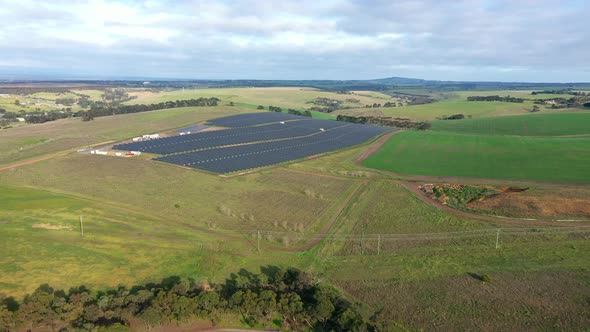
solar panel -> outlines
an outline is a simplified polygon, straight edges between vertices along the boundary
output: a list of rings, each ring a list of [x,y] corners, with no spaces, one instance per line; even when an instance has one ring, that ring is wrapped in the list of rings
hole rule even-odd
[[[375,136],[391,130],[392,128],[353,124],[342,125],[313,136],[297,138],[281,141],[268,142],[238,146],[205,150],[161,157],[156,160],[172,163],[205,170],[217,173],[227,173],[265,166],[302,158],[362,143]]]
[[[274,112],[265,112],[263,113],[254,113],[242,114],[220,118],[214,119],[209,121],[209,124],[217,126],[228,127],[240,127],[253,126],[263,124],[285,121],[305,119],[310,119],[307,117],[295,115],[286,113]]]
[[[209,128],[209,126],[201,125],[194,125],[190,126],[182,128],[176,130],[176,132],[181,133],[188,133],[186,132],[195,133],[201,131],[205,129]]]
[[[282,124],[278,123],[242,128],[236,128],[183,135],[152,140],[116,145],[113,147],[118,150],[139,151],[165,155],[169,154],[215,147],[233,145],[272,140],[284,139],[317,134],[324,130],[347,125],[348,123],[333,121],[304,118],[298,120],[286,122]]]
[[[373,137],[394,129],[394,128],[355,124],[344,122],[314,119],[282,113],[266,112],[235,115],[209,121],[211,125],[228,127],[228,129],[200,132],[151,140],[115,145],[113,149],[148,152],[163,155],[155,160],[206,170],[217,173],[228,173],[266,166],[315,155],[363,143]],[[198,129],[202,126],[192,126],[180,130]]]

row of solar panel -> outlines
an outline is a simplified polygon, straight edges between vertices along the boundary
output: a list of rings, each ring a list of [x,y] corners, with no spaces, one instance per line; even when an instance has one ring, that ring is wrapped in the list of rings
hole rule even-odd
[[[170,137],[154,140],[115,145],[114,149],[120,150],[139,151],[165,155],[187,151],[223,146],[270,140],[284,139],[315,134],[325,130],[348,125],[347,123],[334,121],[305,119],[307,120],[296,121],[252,127],[240,128],[206,132]]]
[[[306,117],[288,114],[289,113],[267,112],[262,113],[254,113],[242,114],[220,118],[214,119],[209,121],[209,124],[217,126],[230,127],[243,127],[276,122],[294,120],[306,119]]]
[[[390,128],[354,124],[333,129],[314,136],[298,138],[282,141],[269,142],[240,146],[205,150],[161,157],[155,160],[211,171],[218,173],[227,173],[265,166],[318,154],[362,143],[375,136],[391,130]]]
[[[203,125],[194,125],[190,126],[182,128],[176,130],[176,132],[181,133],[188,133],[186,132],[195,133],[201,131],[205,129],[209,128],[209,126]]]

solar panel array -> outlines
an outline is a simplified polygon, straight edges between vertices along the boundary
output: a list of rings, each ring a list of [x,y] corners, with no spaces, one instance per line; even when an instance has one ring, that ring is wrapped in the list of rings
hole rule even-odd
[[[306,117],[302,120],[286,122],[284,124],[276,123],[252,127],[236,128],[175,136],[153,140],[143,141],[117,145],[113,147],[118,150],[139,151],[165,155],[182,152],[216,147],[271,140],[284,139],[310,135],[321,132],[321,129],[328,129],[346,125],[346,123],[342,122],[310,119]]]
[[[237,115],[214,119],[209,121],[209,124],[217,126],[228,127],[242,127],[253,126],[268,123],[293,120],[310,119],[304,116],[292,115],[287,113],[271,112],[265,112],[263,113],[253,113],[243,114]]]
[[[163,155],[155,160],[196,168],[218,173],[227,173],[265,166],[302,158],[362,143],[377,135],[393,130],[392,128],[316,119],[280,113],[268,112],[265,113],[244,114],[216,119],[209,122],[214,125],[229,127],[230,129],[200,132],[146,141],[115,145],[113,149],[148,152]]]
[[[391,128],[353,124],[349,124],[310,136],[281,141],[268,142],[198,151],[161,157],[155,160],[201,169],[218,173],[227,173],[270,165],[314,155],[362,143],[375,136],[391,130]]]
[[[193,125],[183,128],[178,129],[175,131],[179,133],[184,132],[188,132],[195,133],[203,130],[209,128],[209,126],[201,125]]]

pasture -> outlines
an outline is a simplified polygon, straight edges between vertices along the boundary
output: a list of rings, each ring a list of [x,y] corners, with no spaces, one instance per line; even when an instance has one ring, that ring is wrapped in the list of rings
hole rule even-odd
[[[521,114],[527,114],[533,105],[532,102],[517,103],[499,102],[468,101],[457,99],[451,99],[433,103],[418,105],[411,105],[399,107],[383,108],[376,109],[384,116],[399,117],[409,118],[418,121],[428,121],[445,116],[456,114],[470,115],[475,118]],[[340,110],[333,113],[347,115],[360,116],[368,112],[376,111],[373,109],[357,109],[348,110]]]
[[[468,135],[429,131],[424,132],[407,131],[395,135],[376,152],[363,162],[363,166],[404,174],[463,177],[560,182],[590,182],[590,137],[564,138],[541,138]]]
[[[172,275],[181,275],[201,280],[219,281],[237,266],[256,268],[266,263],[254,247],[239,241],[228,241],[222,237],[213,237],[178,222],[162,219],[147,212],[114,205],[99,199],[79,198],[34,189],[0,186],[0,234],[3,240],[0,246],[0,292],[19,297],[28,292],[32,292],[39,284],[46,283],[65,289],[75,285],[84,285],[103,288],[124,284],[129,285],[139,281],[156,281]],[[296,256],[284,256],[280,260],[298,265]],[[84,223],[84,238],[80,233],[79,218],[82,214]]]
[[[336,179],[300,174],[283,174],[279,171],[227,179],[151,161],[131,158],[122,158],[73,154],[18,168],[13,171],[0,173],[0,183],[47,188],[128,207],[133,207],[175,220],[210,229],[244,231],[259,231],[293,232],[291,236],[268,237],[269,241],[278,246],[301,242],[303,236],[307,233],[319,230],[330,216],[332,211],[351,189],[354,181],[346,179]]]
[[[127,139],[138,135],[168,130],[189,125],[213,118],[253,111],[247,108],[217,106],[219,107],[193,107],[169,109],[156,111],[103,117],[99,117],[91,121],[85,122],[78,118],[63,119],[40,124],[21,126],[0,131],[0,165],[38,156],[107,141]]]
[[[446,93],[437,97],[438,101],[432,103],[420,105],[405,105],[401,107],[396,107],[372,109],[366,109],[360,108],[341,110],[334,112],[335,116],[339,114],[357,116],[385,116],[409,118],[416,121],[432,121],[442,117],[457,114],[462,114],[476,118],[481,118],[498,117],[512,115],[520,115],[529,114],[535,104],[533,102],[534,99],[547,99],[564,97],[564,95],[549,94],[531,95],[529,91],[508,90],[506,91],[465,91]],[[467,101],[467,97],[472,96],[491,96],[493,95],[506,96],[508,95],[525,99],[524,103],[498,102],[476,101]],[[538,105],[541,113],[549,113],[564,112],[564,110],[552,109],[544,105]],[[588,112],[588,109],[567,109],[568,112],[575,111]],[[419,90],[414,93],[421,94]]]
[[[432,129],[436,131],[459,133],[489,135],[543,136],[589,135],[590,135],[590,113],[558,113],[536,114],[485,118],[454,120],[440,120],[432,122]]]
[[[270,88],[231,88],[197,89],[175,90],[158,92],[129,90],[129,95],[139,97],[126,103],[127,104],[144,104],[157,103],[166,101],[206,97],[216,97],[226,102],[234,102],[237,106],[241,103],[251,105],[255,107],[259,105],[267,107],[270,105],[274,106],[278,106],[284,109],[291,108],[299,110],[307,109],[315,105],[311,103],[317,98],[325,98],[342,101],[344,107],[363,107],[366,105],[377,103],[383,104],[385,102],[398,100],[384,94],[360,92],[352,94],[339,94],[332,92],[324,91],[312,88],[290,87],[274,87]],[[347,100],[357,99],[359,102],[352,102]]]

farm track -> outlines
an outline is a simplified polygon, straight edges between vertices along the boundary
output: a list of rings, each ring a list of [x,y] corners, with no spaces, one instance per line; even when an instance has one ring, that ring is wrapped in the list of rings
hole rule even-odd
[[[24,160],[4,165],[0,165],[0,171],[1,171],[13,168],[27,165],[47,160],[58,157],[64,156],[71,153],[75,152],[82,147],[74,148],[42,156]],[[86,147],[93,147],[108,144],[115,142],[111,140],[112,141],[108,141],[94,144],[85,146]]]

